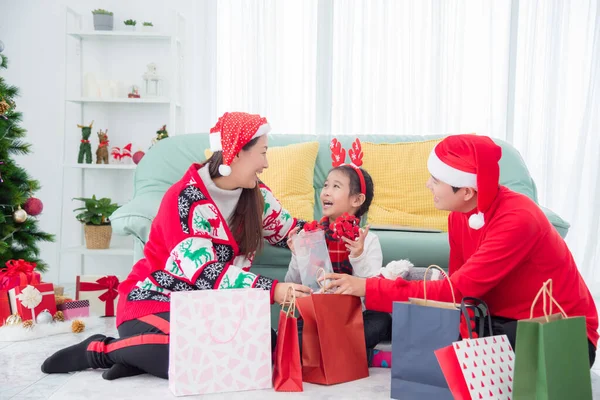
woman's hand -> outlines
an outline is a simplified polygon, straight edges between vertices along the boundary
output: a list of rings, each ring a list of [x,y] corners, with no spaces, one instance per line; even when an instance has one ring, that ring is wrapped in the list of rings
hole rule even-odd
[[[292,287],[294,289],[296,297],[304,297],[310,295],[313,291],[309,288],[300,284],[292,283],[279,282],[275,287],[274,292],[274,301],[279,304],[282,304],[286,296],[289,287]]]
[[[295,234],[297,234],[300,228],[301,227],[297,226],[296,227],[289,231],[288,235],[287,244],[289,249],[291,250],[292,254],[295,254],[293,244],[293,239],[292,239]]]
[[[351,240],[346,237],[342,237],[342,239],[346,244],[346,249],[350,252],[349,257],[353,258],[357,258],[362,255],[364,249],[364,245],[366,237],[369,231],[369,226],[366,226],[365,229],[360,229],[359,235],[355,240]]]
[[[319,280],[329,280],[329,284],[326,286],[326,290],[331,291],[336,294],[343,294],[361,297],[365,296],[366,290],[366,279],[344,274],[330,273],[325,275]]]

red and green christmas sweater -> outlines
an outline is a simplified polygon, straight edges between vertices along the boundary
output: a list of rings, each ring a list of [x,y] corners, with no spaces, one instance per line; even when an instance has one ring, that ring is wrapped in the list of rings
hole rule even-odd
[[[271,291],[271,302],[276,280],[249,272],[254,254],[247,256],[241,254],[226,221],[206,186],[213,182],[204,182],[199,173],[202,165],[193,164],[184,176],[165,193],[156,217],[152,223],[149,239],[144,248],[144,257],[135,264],[127,279],[120,284],[117,312],[117,325],[146,315],[170,311],[170,293],[178,291],[205,290],[239,288],[258,288]],[[263,222],[263,237],[272,245],[286,247],[286,239],[288,232],[301,222],[290,216],[264,184],[259,185],[264,199]],[[211,180],[204,172],[205,179]]]

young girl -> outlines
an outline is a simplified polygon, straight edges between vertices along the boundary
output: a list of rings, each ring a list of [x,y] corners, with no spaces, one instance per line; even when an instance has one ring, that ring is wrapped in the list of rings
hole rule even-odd
[[[331,143],[333,167],[329,172],[320,195],[323,212],[323,217],[319,224],[324,231],[334,273],[344,273],[365,278],[379,275],[383,259],[381,247],[377,236],[369,231],[369,227],[360,230],[355,241],[343,236],[339,240],[334,229],[335,221],[347,214],[360,219],[368,210],[374,196],[374,187],[372,179],[366,170],[359,168],[362,164],[362,155],[358,138],[353,144],[349,152],[352,164],[343,164],[345,157],[345,151],[337,140],[333,139]],[[388,313],[364,311],[363,315],[367,356],[370,367],[389,367],[391,363],[391,353],[373,350],[378,343],[391,340],[391,317]],[[293,252],[285,282],[301,283],[301,279],[297,256],[294,251],[291,236],[299,231],[298,226],[289,232],[288,245]],[[299,332],[301,337],[302,321],[299,321]]]

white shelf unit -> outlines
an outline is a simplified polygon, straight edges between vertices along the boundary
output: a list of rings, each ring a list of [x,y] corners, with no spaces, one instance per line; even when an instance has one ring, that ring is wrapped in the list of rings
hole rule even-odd
[[[66,6],[65,44],[65,100],[64,131],[62,135],[62,165],[60,223],[58,238],[59,252],[57,265],[59,282],[74,281],[74,277],[61,277],[62,260],[79,256],[78,274],[85,274],[86,263],[93,261],[92,257],[126,257],[130,269],[133,258],[133,243],[130,237],[120,238],[113,235],[110,249],[98,250],[86,248],[82,225],[78,223],[72,210],[82,204],[71,202],[71,197],[110,197],[120,205],[128,200],[118,201],[103,191],[131,191],[133,175],[136,165],[115,163],[111,156],[108,164],[80,164],[76,162],[81,132],[77,125],[88,125],[95,115],[105,116],[104,126],[94,123],[90,140],[92,147],[92,162],[95,162],[95,152],[98,140],[97,135],[98,130],[110,124],[113,129],[109,129],[109,149],[133,141],[126,134],[144,124],[135,120],[141,114],[149,115],[155,119],[160,119],[163,123],[145,128],[148,146],[157,129],[165,123],[171,137],[181,130],[184,107],[183,60],[184,54],[185,20],[180,13],[174,12],[170,26],[169,32],[96,31],[84,28],[84,22],[91,22],[91,12],[88,20],[84,21],[84,15]],[[134,82],[140,89],[141,98],[128,98],[125,93],[119,93],[119,97],[109,97],[104,92],[102,97],[90,97],[84,89],[84,76],[91,68],[95,73],[100,68],[107,79],[122,80],[126,74],[131,81],[131,71],[120,70],[119,65],[127,63],[131,57],[135,62],[129,64],[138,64],[145,54],[143,66],[155,61],[164,80],[161,97],[145,96],[142,77],[145,67],[139,71]],[[85,183],[102,179],[110,181],[105,186],[91,189]],[[113,48],[122,51],[115,61],[110,53]],[[109,61],[106,65],[100,65],[106,60],[93,52],[106,56]],[[109,119],[111,114],[115,114],[115,122]],[[76,192],[70,197],[66,192]],[[132,146],[132,154],[136,151],[136,147]],[[114,261],[106,261],[102,266]],[[118,128],[119,123],[125,128]]]

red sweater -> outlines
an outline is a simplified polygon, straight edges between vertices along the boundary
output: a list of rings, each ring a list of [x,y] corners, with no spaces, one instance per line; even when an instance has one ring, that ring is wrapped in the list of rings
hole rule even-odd
[[[152,223],[149,239],[144,248],[144,257],[135,264],[127,279],[120,284],[117,311],[117,326],[126,321],[147,315],[170,311],[170,293],[176,291],[238,288],[250,287],[259,288],[271,291],[271,300],[273,300],[273,290],[278,281],[249,272],[254,254],[248,257],[239,254],[239,249],[222,214],[212,199],[198,172],[200,165],[194,163],[181,180],[173,185],[164,195],[156,217]],[[261,184],[260,189],[265,202],[263,214],[263,236],[270,244],[285,246],[285,239],[288,233],[297,223],[275,198],[267,187]]]
[[[529,318],[532,301],[546,279],[553,279],[553,296],[569,316],[586,316],[587,336],[595,346],[598,340],[598,315],[594,301],[582,277],[566,244],[541,210],[530,198],[501,186],[497,196],[485,216],[485,226],[478,231],[469,227],[468,219],[471,214],[452,212],[449,216],[449,233],[450,251],[449,274],[458,301],[465,296],[481,298],[486,302],[492,315],[519,320]],[[423,298],[423,283],[419,281],[406,281],[400,278],[395,281],[371,277],[366,284],[365,304],[368,309],[391,312],[393,301],[406,301],[408,297]],[[427,299],[452,302],[450,287],[447,280],[427,282]],[[534,309],[534,317],[543,316],[541,300]],[[555,306],[553,313],[559,312]]]

